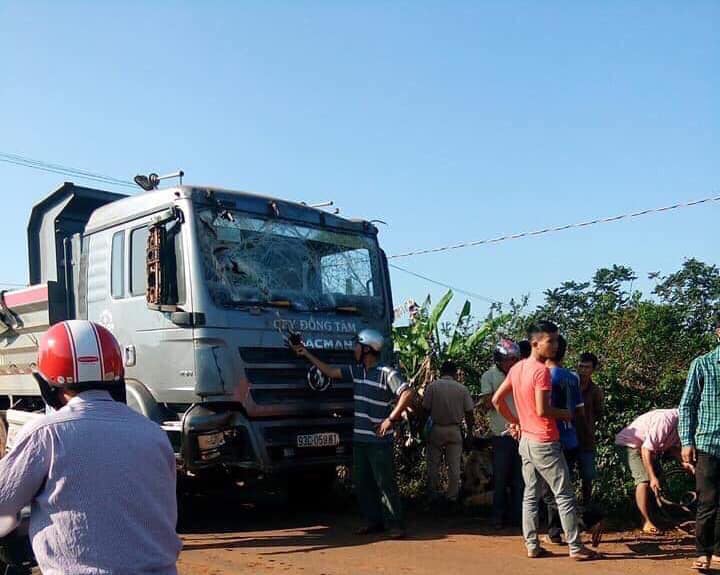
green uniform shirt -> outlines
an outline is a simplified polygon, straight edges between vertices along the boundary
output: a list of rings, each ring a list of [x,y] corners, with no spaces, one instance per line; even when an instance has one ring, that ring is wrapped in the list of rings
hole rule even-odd
[[[678,429],[681,441],[683,447],[690,446],[716,457],[720,457],[720,346],[711,352],[695,359],[692,363],[688,374],[686,386],[679,407],[679,424]]]

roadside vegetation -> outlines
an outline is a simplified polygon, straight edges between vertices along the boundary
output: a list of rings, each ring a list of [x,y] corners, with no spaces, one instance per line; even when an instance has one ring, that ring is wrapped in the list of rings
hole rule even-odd
[[[689,364],[699,354],[708,352],[717,344],[710,326],[712,313],[720,309],[720,272],[719,267],[688,258],[679,270],[668,275],[649,274],[655,285],[651,293],[644,294],[633,287],[637,276],[632,269],[622,266],[599,269],[588,282],[568,281],[545,292],[542,303],[531,310],[526,299],[493,306],[485,318],[473,317],[470,302],[465,302],[458,316],[450,321],[445,313],[454,293],[449,292],[434,305],[429,299],[413,310],[409,325],[396,327],[393,334],[398,363],[405,376],[420,391],[434,378],[441,363],[450,358],[461,367],[467,384],[475,396],[479,393],[480,374],[490,366],[493,346],[500,337],[523,339],[526,325],[535,319],[549,319],[558,324],[570,343],[566,365],[573,367],[580,353],[590,350],[601,359],[595,380],[605,394],[604,416],[597,426],[599,479],[595,489],[596,496],[609,507],[617,508],[626,506],[630,485],[612,447],[615,434],[638,415],[651,409],[678,406]],[[419,437],[421,430],[415,429],[398,440],[398,471],[403,492],[409,496],[418,496],[424,483],[424,449]],[[674,473],[669,490],[672,496],[687,488],[691,484]],[[484,418],[479,418],[477,433],[484,433]]]

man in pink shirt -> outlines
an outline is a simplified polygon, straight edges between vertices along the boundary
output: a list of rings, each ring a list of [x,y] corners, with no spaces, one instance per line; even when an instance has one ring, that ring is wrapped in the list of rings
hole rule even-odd
[[[580,561],[595,558],[597,554],[582,545],[579,534],[578,521],[574,489],[559,439],[557,420],[569,420],[573,417],[569,410],[552,407],[551,401],[551,374],[545,363],[547,359],[554,358],[557,350],[559,333],[558,327],[551,322],[541,321],[531,326],[528,333],[532,348],[531,356],[517,363],[509,372],[505,381],[497,390],[492,399],[493,405],[514,427],[521,437],[519,451],[521,457],[525,484],[523,503],[523,533],[529,558],[536,558],[548,554],[538,542],[539,505],[546,482],[554,495],[571,558]],[[504,398],[512,392],[517,413],[517,417],[508,409]]]
[[[636,503],[644,521],[642,532],[648,534],[659,534],[659,530],[650,518],[651,492],[656,498],[662,489],[659,477],[658,456],[668,451],[680,459],[680,439],[678,433],[678,409],[656,409],[641,415],[616,435],[615,442],[621,457],[630,471],[636,486],[635,495]]]

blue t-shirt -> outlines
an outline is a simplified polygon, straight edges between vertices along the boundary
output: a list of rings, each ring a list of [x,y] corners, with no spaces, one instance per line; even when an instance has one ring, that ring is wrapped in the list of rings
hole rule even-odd
[[[552,386],[551,398],[551,402],[554,408],[567,409],[574,414],[576,408],[584,405],[578,376],[568,369],[560,367],[554,367],[550,369]],[[557,420],[557,424],[560,436],[560,441],[563,449],[568,450],[579,447],[579,443],[574,420],[568,421]]]

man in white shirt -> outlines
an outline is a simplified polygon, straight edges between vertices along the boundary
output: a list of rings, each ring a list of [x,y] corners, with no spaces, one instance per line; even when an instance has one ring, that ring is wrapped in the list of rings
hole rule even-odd
[[[503,382],[511,367],[520,359],[521,353],[519,345],[508,339],[501,339],[493,351],[494,365],[485,372],[481,379],[481,402],[487,413],[492,436],[494,489],[492,510],[493,524],[496,529],[502,529],[507,522],[514,526],[520,526],[522,515],[522,502],[524,487],[521,462],[518,450],[518,442],[508,433],[507,422],[499,412],[492,407],[491,398]],[[512,396],[507,396],[506,401],[509,409],[516,414]]]

